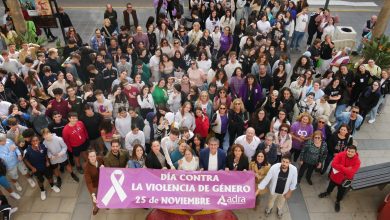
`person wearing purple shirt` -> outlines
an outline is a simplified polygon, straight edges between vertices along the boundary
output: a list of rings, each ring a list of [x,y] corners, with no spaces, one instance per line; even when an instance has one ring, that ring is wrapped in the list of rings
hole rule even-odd
[[[248,74],[246,78],[239,91],[239,98],[243,99],[244,105],[246,110],[251,114],[255,112],[257,104],[259,103],[262,98],[262,91],[261,87],[257,81],[257,80],[253,74]]]
[[[237,67],[234,71],[234,72],[230,81],[230,84],[231,96],[235,98],[239,96],[239,92],[241,87],[244,83],[245,82],[245,78],[243,76],[243,72],[241,67]]]
[[[225,26],[224,31],[220,38],[220,48],[217,56],[220,57],[223,55],[227,56],[229,53],[232,47],[233,42],[233,38],[230,29],[230,27],[226,27]]]
[[[311,139],[311,135],[313,134],[312,117],[306,112],[303,112],[298,116],[297,121],[293,123],[291,127],[292,145],[291,153],[294,157],[294,162],[296,162],[300,155],[302,147],[307,140]]]

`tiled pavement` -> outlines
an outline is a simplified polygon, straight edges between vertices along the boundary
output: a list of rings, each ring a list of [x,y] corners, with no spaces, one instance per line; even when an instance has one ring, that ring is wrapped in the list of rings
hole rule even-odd
[[[100,210],[98,215],[91,217],[91,201],[83,179],[78,184],[73,181],[68,174],[64,174],[62,189],[61,193],[50,192],[49,187],[46,201],[40,201],[39,188],[31,189],[23,177],[20,178],[23,188],[21,201],[9,199],[12,205],[18,206],[19,210],[13,217],[18,220],[85,220],[89,219],[104,220],[143,220],[150,211],[142,209],[120,210]],[[335,213],[333,207],[335,199],[335,191],[330,198],[318,199],[317,195],[326,189],[327,183],[327,178],[314,173],[313,178],[314,185],[310,186],[303,180],[299,189],[295,193],[285,208],[285,214],[282,219],[303,220],[307,219],[320,220],[339,220],[359,219],[372,220],[376,219],[376,209],[390,189],[389,185],[382,192],[376,188],[366,189],[354,192],[349,192],[341,203],[341,213]],[[372,125],[365,123],[355,138],[358,142],[360,148],[359,152],[362,162],[362,167],[383,162],[388,162],[390,157],[390,137],[388,131],[390,119],[389,102],[384,113],[377,118],[377,122]],[[103,14],[102,10],[94,9],[88,10],[66,9],[76,28],[84,40],[88,40],[95,27],[100,27]],[[357,13],[341,12],[334,12],[340,17],[341,23],[351,25],[360,33],[361,25],[373,12],[361,12]],[[265,219],[264,209],[267,199],[266,195],[258,200],[257,209],[248,209],[235,211],[240,220]],[[144,25],[152,9],[138,9],[141,24]],[[276,213],[266,218],[271,220],[276,219]],[[59,35],[58,30],[53,30],[54,34]],[[122,21],[121,17],[117,20]]]

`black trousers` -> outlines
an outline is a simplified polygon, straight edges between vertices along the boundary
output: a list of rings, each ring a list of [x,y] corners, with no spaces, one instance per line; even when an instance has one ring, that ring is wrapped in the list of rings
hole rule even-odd
[[[312,174],[316,167],[316,165],[312,165],[304,162],[301,166],[298,173],[298,179],[300,180],[303,176],[306,170],[307,170],[306,175],[306,179],[311,179]]]
[[[323,166],[321,174],[322,172],[322,174],[325,173],[327,171],[328,167],[333,159],[334,158],[334,154],[332,153],[330,154],[328,154],[326,158]]]
[[[10,217],[10,213],[11,207],[8,202],[7,198],[3,195],[0,195],[0,199],[1,203],[0,208],[0,212],[2,212],[3,220],[8,220],[12,219]]]
[[[307,45],[310,46],[311,46],[313,38],[317,31],[316,27],[315,29],[309,28],[308,30],[308,34]]]
[[[340,202],[344,196],[346,191],[347,191],[347,188],[343,187],[342,186],[335,183],[331,180],[330,180],[326,191],[329,195],[337,185],[338,190],[336,198],[336,202]]]
[[[290,152],[291,154],[292,157],[293,155],[293,161],[296,162],[300,155],[301,152],[302,151],[297,149],[291,148]]]

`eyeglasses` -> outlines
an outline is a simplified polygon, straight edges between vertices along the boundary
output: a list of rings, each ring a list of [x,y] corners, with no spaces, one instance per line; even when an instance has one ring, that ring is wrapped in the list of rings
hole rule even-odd
[[[233,105],[241,105],[241,103],[236,103]]]
[[[225,94],[227,92],[222,91],[218,93],[222,94]]]
[[[318,137],[314,137],[314,139],[321,139],[323,138],[316,136]]]
[[[352,113],[354,113],[358,114],[360,112],[358,111],[352,111]]]
[[[174,42],[174,44],[179,44],[179,42]]]
[[[227,108],[218,108],[221,110],[225,110]]]
[[[325,122],[323,121],[318,121],[318,123],[325,124]]]

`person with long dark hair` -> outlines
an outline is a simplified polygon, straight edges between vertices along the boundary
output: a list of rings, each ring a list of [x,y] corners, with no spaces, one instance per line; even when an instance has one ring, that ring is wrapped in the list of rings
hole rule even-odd
[[[374,108],[377,104],[381,95],[380,82],[378,81],[374,81],[372,85],[367,87],[365,90],[363,90],[358,100],[358,106],[360,110],[360,113],[363,118],[363,122],[364,122],[366,115],[370,112],[372,108]],[[359,130],[362,124],[360,126],[355,129]]]
[[[244,151],[244,147],[240,144],[233,144],[228,155],[227,154],[226,162],[226,166],[225,170],[227,171],[231,170],[236,171],[244,171],[248,170],[249,166],[248,159],[245,154]]]
[[[327,145],[328,153],[321,171],[321,174],[325,174],[327,171],[328,167],[332,161],[336,154],[346,150],[348,146],[352,145],[353,141],[353,138],[350,132],[350,127],[346,124],[342,124],[329,138],[328,142],[327,140]]]
[[[252,74],[248,74],[245,79],[244,83],[241,87],[239,93],[239,97],[241,98],[244,103],[245,109],[250,113],[256,112],[255,111],[255,107],[262,98],[262,90],[260,85],[257,81],[256,77]]]

